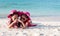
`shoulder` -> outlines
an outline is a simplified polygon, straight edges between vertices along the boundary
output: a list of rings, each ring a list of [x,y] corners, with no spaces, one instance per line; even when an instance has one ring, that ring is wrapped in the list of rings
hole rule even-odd
[[[8,20],[8,23],[11,23],[12,19],[10,17]]]
[[[13,19],[9,18],[8,21],[11,21]]]

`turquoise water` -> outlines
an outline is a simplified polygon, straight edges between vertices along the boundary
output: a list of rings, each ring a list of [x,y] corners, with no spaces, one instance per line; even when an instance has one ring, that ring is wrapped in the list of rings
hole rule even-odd
[[[38,15],[36,16],[41,15],[46,15],[50,16],[51,15],[56,16],[60,16],[60,0],[0,0],[0,14],[7,14],[11,11],[9,10],[17,9],[15,10],[28,11],[32,14],[30,15]]]

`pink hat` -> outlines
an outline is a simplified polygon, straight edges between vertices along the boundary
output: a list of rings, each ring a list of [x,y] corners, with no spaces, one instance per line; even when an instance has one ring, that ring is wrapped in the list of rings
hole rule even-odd
[[[16,10],[12,10],[10,14],[9,13],[8,18],[12,18],[10,17],[15,13],[16,15],[17,13],[19,17],[19,12]]]
[[[28,12],[23,13],[26,15],[27,15],[30,20],[31,20],[30,15],[30,13]]]
[[[25,13],[29,16],[30,16],[30,13],[28,12]]]
[[[20,16],[25,13],[22,11],[18,11],[19,16]]]
[[[30,14],[29,12],[28,12],[23,13],[26,14],[29,18]]]
[[[27,15],[30,20],[30,13],[28,12],[24,12],[20,15],[24,15],[23,14]]]

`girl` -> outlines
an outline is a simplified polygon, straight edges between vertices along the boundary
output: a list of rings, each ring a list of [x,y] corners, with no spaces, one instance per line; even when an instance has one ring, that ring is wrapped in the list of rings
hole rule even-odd
[[[22,24],[22,28],[26,27],[25,26],[23,22],[19,20],[18,16],[19,18],[19,16],[18,12],[15,10],[14,9],[13,13],[8,15],[8,19],[9,17],[10,19],[8,23],[9,24],[8,27],[11,28],[19,28]]]
[[[32,22],[30,18],[30,13],[28,12],[26,12],[22,14],[20,20],[24,23],[26,27],[36,26],[36,24],[32,24]]]

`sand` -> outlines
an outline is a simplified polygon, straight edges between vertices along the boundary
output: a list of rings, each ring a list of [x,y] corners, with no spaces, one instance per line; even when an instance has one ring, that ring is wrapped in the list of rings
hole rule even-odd
[[[38,18],[32,18],[33,23],[37,24],[38,25],[34,27],[30,27],[25,29],[18,28],[18,29],[13,28],[15,29],[8,29],[7,27],[7,23],[8,19],[7,18],[5,19],[0,19],[0,36],[60,36],[60,21],[47,21],[47,19],[44,20],[39,18],[39,21]],[[41,21],[42,20],[44,21]]]

